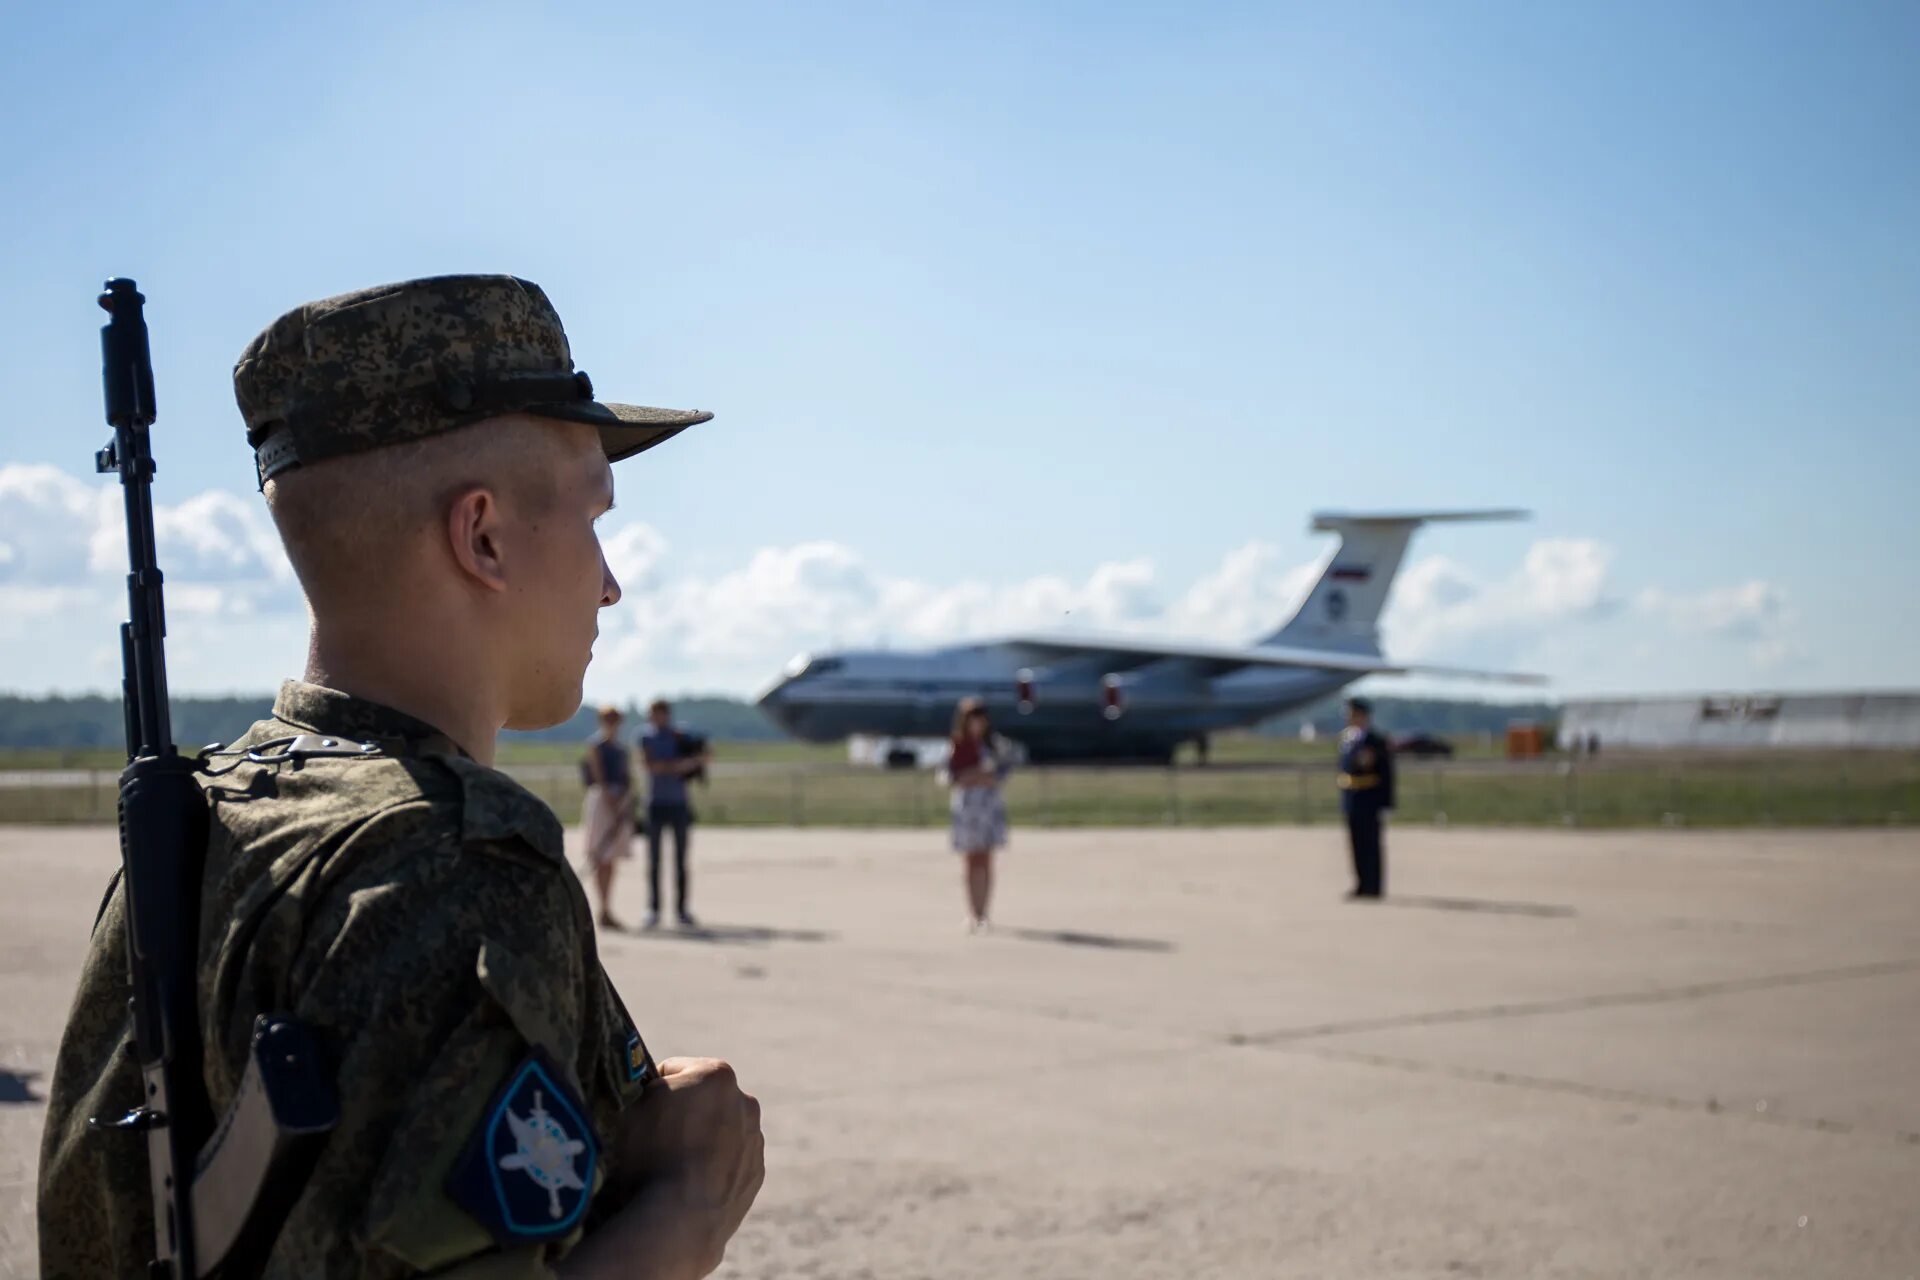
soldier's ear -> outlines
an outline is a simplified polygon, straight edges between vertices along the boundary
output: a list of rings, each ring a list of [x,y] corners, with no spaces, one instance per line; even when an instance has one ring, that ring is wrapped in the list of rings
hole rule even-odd
[[[445,527],[447,548],[455,565],[472,584],[485,590],[506,591],[506,554],[502,538],[503,527],[501,505],[493,491],[483,486],[474,486],[457,492],[448,504]]]

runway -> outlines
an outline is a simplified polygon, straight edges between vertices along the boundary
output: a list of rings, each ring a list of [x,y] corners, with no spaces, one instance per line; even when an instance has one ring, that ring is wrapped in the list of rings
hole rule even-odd
[[[721,1276],[973,1280],[1025,1277],[1909,1277],[1920,1273],[1920,831],[1588,833],[1412,827],[1391,832],[1388,902],[1348,905],[1342,839],[1334,828],[1021,832],[1003,859],[992,936],[966,936],[958,868],[936,831],[696,829],[694,906],[709,930],[604,938],[603,958],[654,1052],[727,1056],[765,1106],[769,1180]],[[35,1275],[31,1187],[47,1079],[90,920],[117,855],[110,829],[0,829],[0,1277]],[[643,859],[619,883],[628,919],[644,912]]]

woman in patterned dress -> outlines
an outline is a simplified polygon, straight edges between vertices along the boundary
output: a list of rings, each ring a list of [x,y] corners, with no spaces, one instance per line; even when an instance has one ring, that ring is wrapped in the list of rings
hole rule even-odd
[[[970,933],[988,928],[988,909],[992,886],[992,853],[1007,843],[1007,819],[1002,789],[1010,762],[1005,746],[994,737],[985,707],[976,697],[962,700],[957,709],[947,770],[951,789],[951,847],[964,856]]]
[[[598,710],[599,732],[591,739],[581,765],[586,788],[583,809],[585,853],[599,900],[598,920],[602,928],[617,931],[624,928],[611,909],[612,888],[617,861],[631,856],[633,830],[630,750],[621,739],[622,712],[610,705]]]

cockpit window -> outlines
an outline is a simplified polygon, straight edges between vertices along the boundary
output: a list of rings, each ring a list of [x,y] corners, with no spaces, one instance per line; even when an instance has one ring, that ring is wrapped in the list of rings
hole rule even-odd
[[[805,654],[797,656],[787,665],[786,674],[789,679],[798,679],[804,677],[825,674],[840,670],[844,665],[843,659],[828,657],[815,657]]]

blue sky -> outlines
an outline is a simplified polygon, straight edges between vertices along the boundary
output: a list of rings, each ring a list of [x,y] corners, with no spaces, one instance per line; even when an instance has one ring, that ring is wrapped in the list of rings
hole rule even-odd
[[[0,423],[0,688],[77,690],[113,684],[111,540],[81,488],[101,436],[93,295],[105,274],[134,274],[148,295],[160,396],[161,503],[175,507],[177,688],[261,688],[299,662],[300,608],[264,536],[228,375],[240,347],[281,309],[351,287],[440,271],[511,270],[546,287],[603,395],[717,411],[716,421],[620,472],[619,558],[634,586],[590,691],[752,687],[790,649],[1042,624],[1226,634],[1275,609],[1325,545],[1305,532],[1311,509],[1525,504],[1531,524],[1439,530],[1419,541],[1387,630],[1395,655],[1546,670],[1562,692],[1917,684],[1920,429],[1920,8],[1904,4],[1513,5],[603,5],[63,6],[9,14],[0,48],[5,265],[0,358],[13,404]]]

